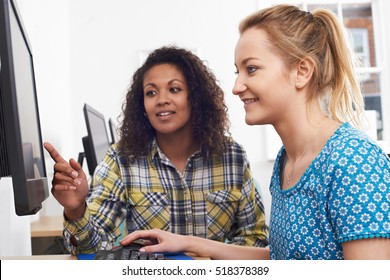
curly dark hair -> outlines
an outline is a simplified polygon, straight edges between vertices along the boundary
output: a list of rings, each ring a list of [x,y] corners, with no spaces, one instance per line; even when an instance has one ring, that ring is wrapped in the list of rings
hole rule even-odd
[[[151,125],[145,113],[144,102],[143,82],[145,73],[154,66],[162,64],[171,64],[177,67],[183,74],[186,79],[189,90],[190,101],[192,108],[191,120],[194,128],[194,136],[200,145],[201,151],[204,156],[211,152],[219,154],[223,152],[231,140],[229,131],[230,125],[227,113],[227,107],[224,101],[224,94],[211,70],[207,67],[201,59],[188,50],[172,46],[165,46],[151,52],[142,66],[134,73],[131,85],[128,90],[126,95],[126,99],[122,106],[120,130],[121,139],[119,145],[121,152],[128,156],[139,156],[148,154],[150,152],[151,144],[155,136],[155,130]]]

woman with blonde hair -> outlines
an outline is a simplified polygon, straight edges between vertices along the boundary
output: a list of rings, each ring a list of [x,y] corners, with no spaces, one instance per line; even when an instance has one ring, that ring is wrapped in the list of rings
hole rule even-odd
[[[126,244],[138,238],[147,238],[159,243],[144,247],[144,251],[188,251],[218,259],[390,259],[390,161],[387,155],[359,129],[360,114],[363,110],[363,98],[355,73],[353,56],[348,46],[343,27],[333,13],[322,8],[308,13],[294,6],[279,5],[256,12],[245,19],[240,23],[240,37],[235,48],[235,61],[237,76],[233,91],[243,102],[246,112],[245,122],[250,125],[272,124],[282,140],[283,145],[276,158],[270,185],[272,201],[269,248],[246,248],[215,243],[192,237],[174,237],[165,232],[157,230],[135,233],[126,237],[121,244]]]

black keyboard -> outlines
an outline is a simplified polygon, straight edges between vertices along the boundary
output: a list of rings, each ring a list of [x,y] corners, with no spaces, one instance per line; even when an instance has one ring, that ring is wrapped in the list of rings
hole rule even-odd
[[[144,246],[135,242],[125,246],[120,246],[115,248],[111,250],[99,250],[96,255],[94,259],[97,260],[164,260],[165,258],[164,254],[160,253],[152,253],[140,252],[139,249]]]

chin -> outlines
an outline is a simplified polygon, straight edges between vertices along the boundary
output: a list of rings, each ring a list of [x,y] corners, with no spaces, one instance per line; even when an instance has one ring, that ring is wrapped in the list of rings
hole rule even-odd
[[[246,121],[246,124],[250,126],[258,125],[258,123],[252,122],[250,122]]]
[[[259,123],[259,122],[254,120],[254,119],[249,118],[245,118],[245,120],[246,124],[251,126],[254,125],[258,125]]]

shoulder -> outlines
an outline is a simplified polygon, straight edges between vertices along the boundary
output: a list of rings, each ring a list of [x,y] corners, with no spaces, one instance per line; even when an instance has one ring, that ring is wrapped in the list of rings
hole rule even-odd
[[[230,138],[230,141],[228,141],[227,149],[230,151],[234,151],[242,153],[245,153],[245,151],[244,147],[232,138]]]
[[[111,145],[107,151],[103,161],[109,165],[109,166],[116,165],[122,166],[126,166],[132,162],[134,161],[135,157],[133,156],[128,156],[124,154],[120,147],[117,143]]]
[[[249,162],[247,158],[247,155],[245,150],[243,146],[237,142],[235,140],[231,139],[222,153],[212,153],[212,155],[210,158],[213,162],[214,164],[218,163],[221,164],[226,167],[234,165],[235,166],[247,166]]]
[[[323,155],[318,162],[322,162],[322,168],[326,168],[328,174],[333,172],[336,177],[344,180],[343,183],[359,181],[366,182],[366,180],[372,180],[377,183],[382,180],[389,184],[390,166],[390,160],[386,153],[382,150],[376,142],[371,139],[364,133],[348,125],[343,124],[333,137]]]
[[[117,159],[121,157],[121,151],[118,145],[118,144],[114,143],[116,144],[112,144],[108,149],[105,157],[105,161],[107,160],[107,156],[110,159]]]
[[[247,156],[246,150],[244,149],[243,145],[240,144],[233,139],[231,137],[231,140],[229,141],[225,150],[223,153],[223,157],[226,158],[241,158],[246,160]]]
[[[333,138],[334,138],[334,142],[339,143],[343,143],[350,141],[368,141],[370,140],[367,135],[363,132],[353,127],[348,123],[342,123],[339,128],[335,131]]]
[[[370,138],[363,132],[351,126],[347,123],[343,123],[340,127],[335,133],[333,137],[329,140],[329,147],[332,154],[338,154],[342,155],[346,157],[354,157],[358,155],[366,158],[369,157],[381,157],[386,156],[385,154],[376,142]]]
[[[119,149],[117,144],[112,144],[108,149],[102,161],[100,161],[100,162],[96,168],[95,173],[98,174],[105,175],[108,170],[117,170],[120,164],[120,149]]]

